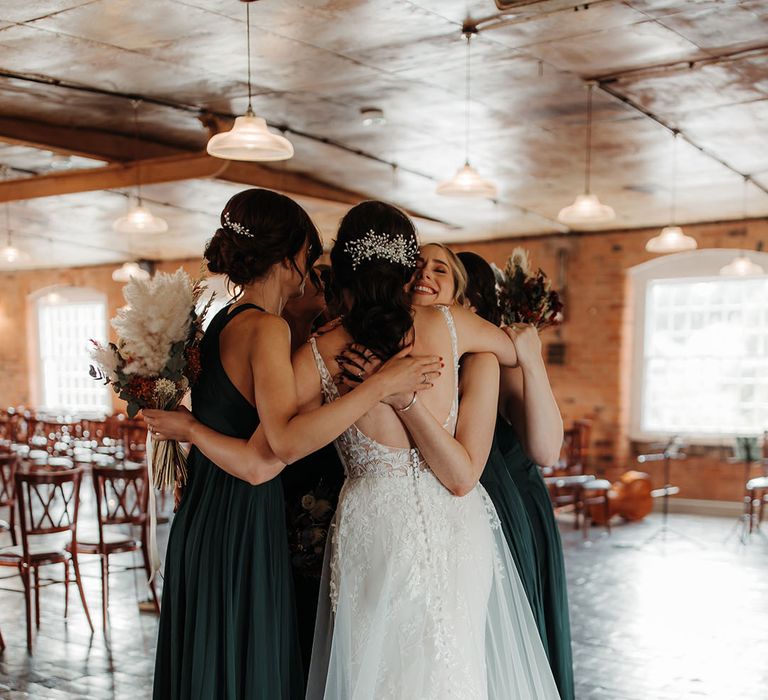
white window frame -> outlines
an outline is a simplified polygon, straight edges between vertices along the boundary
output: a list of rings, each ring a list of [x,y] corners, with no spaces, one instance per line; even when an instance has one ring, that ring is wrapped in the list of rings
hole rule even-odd
[[[644,370],[644,352],[646,325],[646,298],[650,283],[659,280],[673,280],[717,277],[721,268],[732,261],[735,256],[744,254],[744,249],[705,249],[662,256],[628,269],[632,335],[631,344],[631,376],[629,402],[629,438],[638,441],[662,441],[680,433],[689,443],[703,445],[719,445],[732,443],[735,433],[700,433],[673,431],[652,432],[643,429],[641,421],[644,392],[643,374]],[[749,252],[750,258],[768,271],[768,252]]]
[[[84,379],[93,383],[93,389],[101,394],[101,406],[86,409],[71,405],[63,406],[46,405],[45,396],[45,378],[43,352],[41,333],[41,304],[50,304],[52,295],[57,298],[56,304],[99,303],[103,309],[103,321],[98,333],[94,333],[93,339],[105,343],[108,335],[107,324],[108,304],[107,295],[92,288],[57,286],[37,291],[30,299],[33,310],[33,326],[31,330],[34,337],[33,351],[36,370],[36,377],[33,394],[36,400],[36,407],[39,411],[61,414],[90,415],[100,415],[111,414],[113,410],[111,388],[105,385],[100,385],[88,375],[88,359],[84,355],[83,370]],[[86,347],[90,337],[83,339]]]

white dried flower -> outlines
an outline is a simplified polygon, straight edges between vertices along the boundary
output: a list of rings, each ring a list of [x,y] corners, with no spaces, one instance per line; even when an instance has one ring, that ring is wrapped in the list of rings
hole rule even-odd
[[[120,358],[112,346],[104,346],[94,341],[89,353],[91,358],[101,371],[105,379],[112,383],[118,381],[117,370],[120,362]]]
[[[164,369],[174,343],[187,341],[194,307],[194,285],[185,271],[181,268],[173,274],[157,273],[151,280],[132,279],[122,290],[128,305],[120,309],[111,323],[120,338],[119,351],[126,362],[124,373],[145,376],[156,376]]]
[[[516,268],[520,268],[526,276],[530,273],[530,265],[527,251],[520,247],[513,248],[508,264],[513,271]]]

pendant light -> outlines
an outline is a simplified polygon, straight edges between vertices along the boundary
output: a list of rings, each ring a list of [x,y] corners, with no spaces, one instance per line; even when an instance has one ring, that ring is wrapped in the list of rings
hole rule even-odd
[[[167,222],[163,219],[154,215],[143,203],[141,192],[140,162],[137,152],[134,152],[134,159],[137,175],[135,204],[130,208],[128,214],[117,219],[113,224],[113,229],[117,232],[123,234],[157,234],[166,232],[168,228]],[[134,135],[135,145],[138,144],[139,135],[138,120],[139,100],[132,100],[134,115]]]
[[[751,260],[745,252],[737,256],[729,263],[720,269],[720,275],[727,276],[737,276],[742,277],[760,275],[766,274],[764,268],[760,265]],[[747,199],[749,178],[744,176],[743,186],[742,209],[742,220],[746,221],[748,217],[747,206]],[[762,250],[762,245],[758,243],[758,250]]]
[[[0,248],[0,265],[11,267],[16,263],[28,259],[29,255],[13,245],[10,221],[10,206],[8,202],[4,202],[4,213],[6,233],[6,245]],[[7,166],[3,166],[1,172],[3,180],[8,179],[9,175],[9,170]]]
[[[150,279],[150,273],[136,262],[131,261],[124,263],[118,268],[113,271],[112,276],[113,281],[126,283],[133,279],[144,281]]]
[[[209,155],[228,160],[270,162],[290,159],[294,154],[293,146],[290,141],[281,135],[270,132],[264,119],[255,115],[252,106],[250,21],[250,4],[246,1],[248,84],[248,105],[245,115],[237,117],[231,130],[214,135],[209,139],[206,150]]]
[[[477,33],[476,27],[465,24],[463,34],[466,40],[465,114],[465,164],[457,170],[453,177],[438,184],[436,190],[437,194],[446,196],[463,197],[494,198],[497,194],[497,187],[493,182],[483,179],[475,168],[471,166],[469,160],[471,77],[470,69],[471,41],[473,35]]]
[[[592,124],[592,99],[593,83],[590,82],[587,87],[587,118],[586,141],[585,180],[584,193],[578,195],[572,204],[561,209],[558,215],[558,220],[566,225],[584,228],[612,221],[615,217],[615,211],[609,206],[601,203],[598,197],[590,191],[591,181],[591,154],[592,146],[591,142]]]
[[[667,254],[697,249],[697,241],[692,237],[685,234],[680,226],[676,225],[677,167],[677,145],[678,133],[675,129],[673,133],[672,162],[671,192],[670,225],[664,227],[658,235],[648,240],[645,247],[648,252],[659,254]]]

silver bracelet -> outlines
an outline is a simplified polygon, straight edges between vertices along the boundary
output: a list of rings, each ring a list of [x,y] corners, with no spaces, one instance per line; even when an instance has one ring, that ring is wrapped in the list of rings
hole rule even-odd
[[[395,410],[402,413],[407,411],[410,410],[415,403],[417,399],[417,392],[414,392],[411,400],[408,405],[402,408],[396,408]]]

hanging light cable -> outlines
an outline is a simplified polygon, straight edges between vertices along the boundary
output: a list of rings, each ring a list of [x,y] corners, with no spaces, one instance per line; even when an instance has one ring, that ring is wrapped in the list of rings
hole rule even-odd
[[[283,136],[269,131],[265,119],[255,116],[252,105],[251,50],[250,27],[250,3],[246,2],[248,93],[248,106],[244,115],[237,117],[231,130],[214,135],[209,140],[206,149],[209,155],[224,159],[246,161],[278,161],[290,159],[294,154],[293,144]]]
[[[750,259],[746,252],[734,257],[732,261],[720,269],[720,275],[727,276],[746,276],[761,275],[765,274],[764,268]],[[745,176],[743,180],[742,207],[742,220],[746,221],[748,217],[748,191],[749,177]],[[758,245],[758,251],[762,247]]]
[[[609,206],[601,203],[596,195],[591,192],[592,115],[592,99],[593,83],[589,82],[587,88],[587,118],[586,139],[585,184],[584,193],[578,195],[572,204],[561,209],[558,215],[558,220],[570,226],[589,227],[612,221],[615,217],[615,211]]]
[[[470,112],[471,98],[471,40],[473,35],[478,32],[475,26],[465,25],[463,33],[466,40],[465,81],[465,154],[464,165],[448,180],[439,183],[436,189],[437,194],[446,196],[494,198],[497,194],[497,187],[491,181],[483,179],[475,168],[471,166],[469,161],[471,124]]]
[[[677,218],[676,202],[677,198],[677,153],[678,133],[676,129],[673,133],[670,206],[670,225],[664,227],[658,235],[648,240],[645,247],[648,252],[660,254],[666,254],[696,249],[698,244],[694,238],[685,234],[682,228],[676,224]]]
[[[126,215],[117,219],[113,224],[113,229],[119,233],[128,234],[143,233],[150,234],[163,233],[168,230],[168,224],[163,218],[155,216],[143,203],[141,186],[140,159],[138,153],[139,130],[138,119],[138,108],[140,104],[140,100],[132,100],[134,135],[134,161],[136,169],[136,199],[134,204]]]

